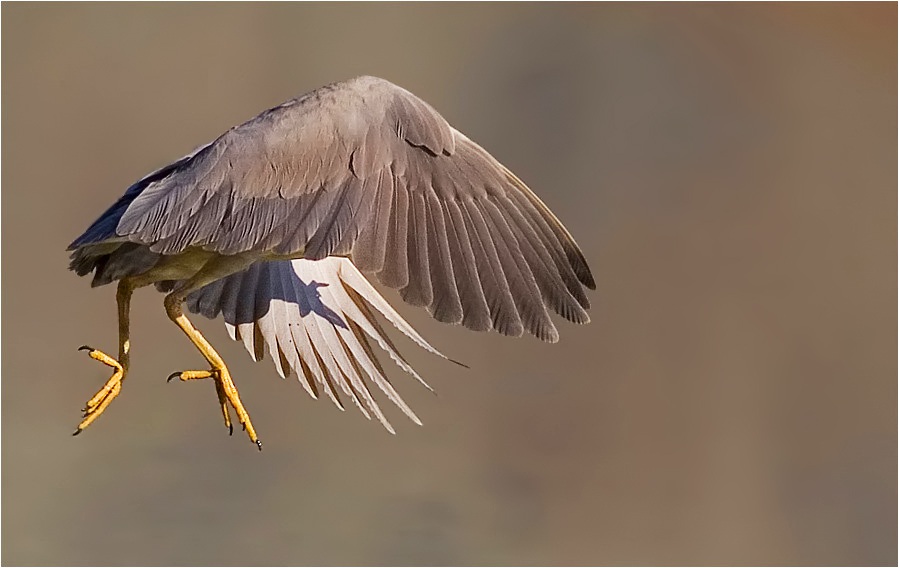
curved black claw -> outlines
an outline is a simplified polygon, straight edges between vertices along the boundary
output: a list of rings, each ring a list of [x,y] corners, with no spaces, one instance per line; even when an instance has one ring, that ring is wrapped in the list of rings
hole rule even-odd
[[[262,451],[263,447],[261,440],[257,440],[256,442],[257,448],[258,446],[259,451]]]
[[[74,436],[78,436],[79,434],[83,432],[83,430],[81,429],[76,429],[76,431],[71,435]]]
[[[179,372],[175,372],[170,375],[169,376],[166,381],[167,383],[174,379],[174,378],[179,377],[183,373]]]
[[[87,345],[83,345],[77,349],[79,350],[77,351],[93,351],[95,350],[91,347]]]
[[[230,424],[228,425],[229,429],[229,436],[233,436],[233,424]]]

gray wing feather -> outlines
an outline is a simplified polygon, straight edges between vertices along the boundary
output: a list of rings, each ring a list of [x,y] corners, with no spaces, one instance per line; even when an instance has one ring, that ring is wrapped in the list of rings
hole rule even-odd
[[[372,339],[403,369],[427,387],[423,380],[400,354],[374,315],[377,311],[401,332],[425,349],[440,356],[445,357],[424,340],[380,295],[347,258],[332,257],[318,261],[305,260],[257,262],[244,271],[212,283],[190,295],[187,300],[187,309],[211,318],[222,315],[232,339],[243,341],[248,351],[258,360],[268,351],[281,377],[286,377],[295,371],[308,394],[316,398],[322,389],[340,409],[344,409],[339,394],[349,397],[366,417],[375,416],[389,431],[394,432],[367,384],[372,383],[417,424],[421,422],[394,388],[369,343]]]
[[[423,192],[409,192],[408,223],[408,232],[406,240],[407,250],[408,284],[400,290],[402,298],[407,302],[413,305],[426,307],[430,306],[433,300],[433,293],[430,272],[430,252],[427,245],[428,241],[428,232],[427,213],[425,209],[425,196]]]
[[[387,231],[385,257],[383,270],[378,273],[379,280],[386,286],[399,289],[406,287],[409,281],[408,252],[406,243],[408,230],[409,202],[407,190],[403,184],[395,181],[391,211],[392,218]]]
[[[429,224],[427,228],[428,244],[428,249],[431,253],[429,263],[433,293],[433,300],[429,306],[429,311],[434,318],[441,322],[456,324],[461,323],[464,315],[453,267],[453,262],[450,251],[446,222],[441,204],[432,191],[427,196],[427,217]]]
[[[596,287],[582,252],[564,226],[526,185],[482,148],[451,127],[434,109],[410,93],[381,79],[363,77],[325,87],[268,111],[230,131],[163,176],[154,177],[124,205],[116,229],[116,238],[147,244],[154,253],[173,254],[192,246],[227,254],[252,251],[313,259],[349,255],[362,269],[375,275],[383,284],[398,289],[406,302],[426,307],[435,318],[479,330],[494,329],[509,336],[527,332],[550,342],[559,337],[546,308],[578,323],[588,322],[586,289]]]
[[[463,215],[458,203],[453,200],[442,204],[448,213],[445,218],[450,220],[449,226],[453,229],[448,239],[451,247],[455,280],[461,303],[464,307],[462,323],[468,328],[477,331],[489,331],[492,327],[492,318],[476,264],[477,262],[473,247],[473,240],[477,236],[469,235]]]
[[[476,266],[491,315],[494,329],[503,334],[513,336],[520,336],[524,329],[518,312],[515,306],[508,283],[492,240],[475,201],[462,202],[461,210],[463,214],[465,226],[471,241]]]
[[[505,218],[492,199],[482,200],[482,214],[500,258],[503,272],[506,276],[514,303],[521,317],[526,330],[533,335],[547,342],[558,342],[558,333],[548,314],[540,291],[533,275],[521,252],[519,242],[511,230]]]
[[[371,230],[361,232],[355,244],[353,251],[353,261],[360,270],[374,273],[381,272],[385,264],[385,257],[393,207],[394,195],[394,179],[389,171],[383,170],[377,173],[377,184],[376,195],[372,205]]]

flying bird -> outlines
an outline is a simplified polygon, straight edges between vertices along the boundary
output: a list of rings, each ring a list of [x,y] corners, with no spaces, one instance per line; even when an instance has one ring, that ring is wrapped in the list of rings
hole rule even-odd
[[[133,290],[152,284],[163,293],[166,314],[201,352],[210,369],[175,372],[168,380],[213,380],[225,426],[233,433],[231,409],[253,443],[263,448],[224,360],[186,316],[184,310],[211,318],[222,315],[232,339],[240,340],[257,362],[268,352],[282,378],[295,372],[306,391],[315,398],[323,394],[343,409],[342,396],[393,431],[369,389],[374,384],[414,422],[421,422],[392,386],[372,347],[372,340],[402,368],[427,386],[401,355],[383,330],[376,313],[426,350],[443,357],[396,312],[362,274],[398,291],[405,302],[426,308],[436,320],[516,337],[526,332],[550,343],[559,340],[550,310],[577,324],[589,322],[587,289],[595,289],[594,279],[579,246],[554,214],[518,177],[412,93],[383,79],[364,76],[320,88],[264,112],[187,155],[137,181],[72,244],[70,269],[82,276],[93,272],[92,287],[117,282],[119,357],[83,345],[90,357],[112,368],[112,376],[87,403],[76,436],[95,421],[120,393],[130,363],[129,308]]]

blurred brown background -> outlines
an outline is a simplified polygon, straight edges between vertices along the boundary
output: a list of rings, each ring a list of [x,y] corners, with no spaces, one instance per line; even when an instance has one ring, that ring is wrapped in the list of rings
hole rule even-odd
[[[332,4],[3,5],[2,12],[2,139],[3,564],[897,564],[896,170],[896,4],[450,5]],[[361,74],[381,75],[419,94],[526,180],[558,214],[581,244],[599,281],[590,326],[562,325],[559,345],[473,333],[442,325],[386,294],[431,342],[472,367],[467,372],[401,342],[410,360],[440,393],[434,397],[397,370],[395,383],[426,423],[419,429],[390,408],[399,435],[307,397],[295,380],[281,381],[270,362],[254,364],[217,321],[198,321],[227,359],[267,449],[260,454],[243,437],[224,434],[210,384],[164,384],[169,372],[200,365],[200,357],[164,315],[160,295],[151,289],[137,294],[133,314],[133,367],[122,396],[81,438],[71,438],[82,405],[109,374],[75,348],[86,343],[115,352],[114,292],[68,273],[65,246],[136,179],[268,107],[323,84]]]

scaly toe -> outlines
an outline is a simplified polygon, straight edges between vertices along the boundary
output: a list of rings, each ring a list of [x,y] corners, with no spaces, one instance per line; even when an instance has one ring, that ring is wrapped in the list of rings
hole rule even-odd
[[[85,418],[94,413],[99,406],[99,402],[98,404],[86,406],[86,407],[82,409],[82,417]]]

